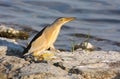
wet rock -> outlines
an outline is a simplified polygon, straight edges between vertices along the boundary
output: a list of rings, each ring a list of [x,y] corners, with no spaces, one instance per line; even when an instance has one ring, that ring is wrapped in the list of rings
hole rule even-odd
[[[29,36],[27,32],[20,31],[10,27],[4,26],[6,25],[1,24],[0,27],[0,37],[12,38],[13,40],[13,38],[16,39],[28,39]]]
[[[93,51],[95,48],[95,46],[94,46],[90,43],[86,41],[85,41],[81,43],[80,46],[82,49],[87,50]]]
[[[84,41],[79,44],[74,45],[74,50],[76,51],[79,50],[77,51],[81,50],[90,51],[101,50],[101,48],[99,47],[94,46],[93,44],[88,41]]]

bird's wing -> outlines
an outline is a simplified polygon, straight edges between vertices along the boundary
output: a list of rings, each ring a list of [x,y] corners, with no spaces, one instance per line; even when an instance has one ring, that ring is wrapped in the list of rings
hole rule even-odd
[[[41,36],[36,39],[36,40],[32,42],[31,47],[29,51],[30,52],[32,52],[39,51],[39,52],[43,50],[47,47],[47,43],[46,38],[44,34],[41,35]]]
[[[28,52],[31,47],[32,42],[33,42],[42,35],[43,31],[47,28],[47,26],[45,27],[37,34],[36,35],[31,41],[27,47],[27,48],[24,49],[23,54],[28,53]]]

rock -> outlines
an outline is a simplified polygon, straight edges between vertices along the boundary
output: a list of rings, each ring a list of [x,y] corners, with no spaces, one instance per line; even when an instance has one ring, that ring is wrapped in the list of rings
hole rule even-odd
[[[101,50],[101,48],[93,45],[93,44],[88,41],[84,41],[79,44],[74,45],[74,50],[77,51],[85,50],[86,51],[90,51]]]
[[[0,46],[0,55],[6,55],[7,50],[7,46]]]
[[[69,72],[70,73],[78,74],[82,75],[85,79],[109,79],[107,78],[111,79],[115,77],[117,75],[116,72],[113,71],[117,69],[113,68],[115,69],[110,69],[112,68],[107,65],[108,64],[102,63],[96,63],[98,64],[94,63],[96,64],[91,64],[80,66],[73,67]]]
[[[23,58],[21,58],[23,50],[23,48],[20,43],[16,42],[16,40],[12,39],[4,38],[0,37],[0,79],[2,78],[3,79],[120,79],[120,52],[114,51],[108,50],[110,51],[101,51],[103,50],[97,51],[89,51],[79,50],[72,52],[68,52],[66,51],[54,54],[50,53],[46,54],[45,52],[42,57],[48,61],[42,62],[34,62],[27,61]],[[55,54],[55,60],[47,60],[49,57],[54,56]],[[5,28],[1,29],[0,30],[5,30],[3,29]],[[8,30],[12,30],[14,29],[10,29]]]
[[[23,67],[25,65],[29,64],[29,62],[24,60],[24,59],[19,58],[14,56],[4,56],[0,57],[1,62],[0,60],[0,73],[2,73],[8,77],[6,78],[13,78],[13,79],[17,76],[15,75],[18,75],[19,68]]]
[[[33,63],[35,64],[31,64],[20,69],[20,74],[18,75],[23,77],[22,78],[24,79],[28,77],[29,74],[31,78],[32,77],[34,73],[34,77],[32,78],[36,77],[34,78],[48,79],[50,77],[57,77],[57,79],[59,75],[59,77],[63,77],[67,75],[67,72],[58,67],[56,67],[50,64],[42,63]]]
[[[75,74],[79,74],[83,76],[85,79],[111,79],[115,78],[117,74],[110,70],[98,69],[88,69],[90,68],[85,69],[81,69],[77,68],[79,69],[76,68],[74,69],[73,69],[69,72],[71,73],[72,72],[73,73],[74,72]]]
[[[7,69],[1,62],[0,67],[0,73],[2,73],[6,72]]]
[[[63,59],[65,60],[55,63],[54,65],[61,68],[66,70],[71,74],[78,74],[76,75],[80,74],[83,78],[88,79],[114,79],[117,76],[119,79],[118,74],[120,74],[120,54],[119,52],[111,51],[107,52],[103,51],[94,51],[90,53],[83,53],[86,51],[82,52],[79,51],[79,53],[77,52],[72,53],[68,52],[71,54],[69,54],[66,52],[61,52],[60,56],[62,60]],[[65,53],[67,54],[64,54]]]
[[[5,74],[1,73],[0,74],[0,79],[7,79],[7,76]]]
[[[91,50],[91,51],[95,49],[95,46],[94,46],[90,43],[86,41],[85,41],[81,43],[80,46],[82,49],[87,50]]]
[[[20,31],[10,27],[4,26],[6,25],[1,24],[0,27],[0,37],[5,37],[15,39],[28,39],[29,36],[27,32]]]

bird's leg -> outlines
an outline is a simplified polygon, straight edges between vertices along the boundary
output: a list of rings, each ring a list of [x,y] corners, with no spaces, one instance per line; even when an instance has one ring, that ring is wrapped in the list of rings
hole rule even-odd
[[[59,50],[55,49],[54,45],[51,45],[50,48],[51,51],[60,52]]]
[[[35,57],[38,57],[40,54],[38,52],[34,52],[32,55]]]

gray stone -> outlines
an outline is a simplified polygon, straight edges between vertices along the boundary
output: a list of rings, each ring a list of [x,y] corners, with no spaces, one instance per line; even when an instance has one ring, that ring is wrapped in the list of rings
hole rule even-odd
[[[52,65],[44,63],[33,63],[35,64],[31,64],[20,69],[20,74],[21,76],[33,74],[38,74],[39,73],[44,74],[47,73],[45,74],[58,75],[63,76],[67,74],[67,72],[58,67],[56,67]]]
[[[10,78],[15,79],[120,79],[120,52],[114,51],[94,51],[90,52],[90,51],[79,50],[72,52],[64,52],[56,53],[56,60],[51,60],[46,62],[48,63],[41,63],[43,62],[35,63],[34,61],[31,63],[23,58],[21,58],[23,48],[19,42],[18,44],[15,40],[11,39],[4,38],[0,38],[0,74],[1,78],[6,79],[6,77],[10,79]]]

